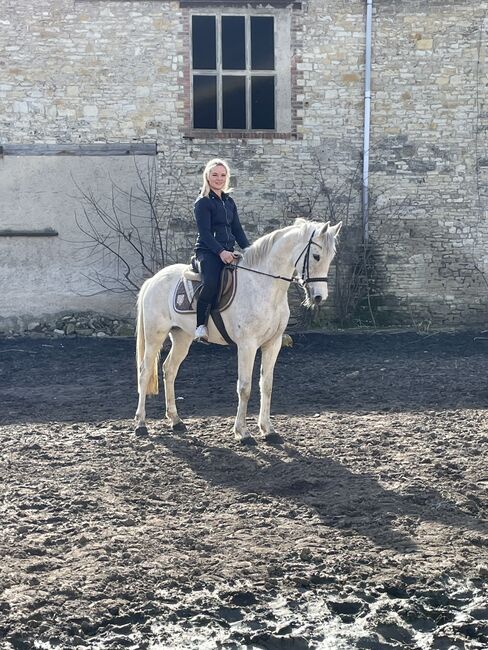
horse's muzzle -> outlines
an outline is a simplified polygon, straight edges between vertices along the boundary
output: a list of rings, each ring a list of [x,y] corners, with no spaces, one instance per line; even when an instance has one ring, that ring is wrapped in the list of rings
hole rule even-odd
[[[318,305],[322,302],[322,297],[321,295],[318,295],[314,296],[314,302],[317,306]]]

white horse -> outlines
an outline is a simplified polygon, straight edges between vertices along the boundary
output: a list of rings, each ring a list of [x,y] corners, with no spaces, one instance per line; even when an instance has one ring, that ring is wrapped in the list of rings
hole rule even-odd
[[[244,252],[238,271],[237,288],[233,303],[221,314],[228,334],[238,347],[238,408],[233,430],[237,439],[243,443],[256,444],[246,427],[247,406],[251,390],[252,373],[257,349],[261,348],[260,394],[261,398],[258,425],[261,435],[269,442],[281,440],[273,429],[270,417],[270,407],[274,367],[282,342],[282,336],[289,318],[287,292],[290,282],[299,281],[306,290],[306,305],[319,304],[328,297],[327,274],[335,253],[337,237],[342,224],[334,225],[298,219],[292,225],[272,232],[260,238]],[[137,435],[146,435],[145,414],[146,395],[158,393],[158,360],[162,345],[168,334],[173,344],[163,364],[166,409],[166,415],[174,430],[186,430],[185,426],[178,414],[175,401],[174,384],[180,364],[188,354],[195,328],[195,315],[178,313],[173,309],[173,294],[186,266],[181,263],[165,267],[143,284],[139,294],[137,306],[137,359],[139,402],[135,418]],[[228,345],[210,318],[209,325],[209,342]]]

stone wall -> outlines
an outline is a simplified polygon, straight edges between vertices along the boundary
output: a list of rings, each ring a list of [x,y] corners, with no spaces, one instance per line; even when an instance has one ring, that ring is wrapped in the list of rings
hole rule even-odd
[[[17,143],[157,142],[160,162],[160,207],[174,232],[173,258],[185,258],[194,235],[190,204],[198,189],[202,164],[216,153],[230,160],[234,173],[235,197],[251,237],[282,224],[295,212],[348,221],[342,239],[360,234],[360,173],[363,123],[365,1],[361,0],[309,0],[299,9],[274,9],[289,12],[292,28],[293,105],[295,133],[278,137],[200,137],[188,132],[185,79],[188,75],[188,9],[180,7],[179,2],[102,0],[4,0],[0,48],[8,55],[0,83],[0,142]],[[487,239],[486,56],[487,0],[374,0],[372,126],[370,239],[374,250],[375,296],[381,322],[409,324],[427,320],[435,324],[475,324],[485,322],[487,299],[485,251]]]
[[[486,67],[487,4],[466,2],[378,2],[375,26],[372,188],[395,200],[399,208],[373,220],[372,227],[375,239],[381,244],[381,262],[390,311],[410,312],[412,318],[461,324],[486,322],[487,293],[486,288],[487,197],[486,154],[487,150]]]

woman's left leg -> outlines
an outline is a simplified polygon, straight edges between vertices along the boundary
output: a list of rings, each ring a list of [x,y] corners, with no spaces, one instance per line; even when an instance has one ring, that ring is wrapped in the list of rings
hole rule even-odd
[[[221,272],[224,265],[218,256],[210,252],[208,253],[201,253],[196,256],[199,262],[200,272],[202,277],[203,285],[197,304],[197,327],[207,324],[208,316],[211,309],[215,304],[217,297],[220,281]]]

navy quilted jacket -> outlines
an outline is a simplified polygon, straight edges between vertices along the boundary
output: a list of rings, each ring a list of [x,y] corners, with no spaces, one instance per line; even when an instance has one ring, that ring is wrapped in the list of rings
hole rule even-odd
[[[232,251],[236,241],[242,249],[247,248],[250,244],[241,226],[235,202],[229,195],[222,192],[221,198],[211,190],[208,197],[199,197],[194,206],[194,212],[198,230],[198,235],[195,246],[195,251],[210,251],[218,255],[224,250]]]

